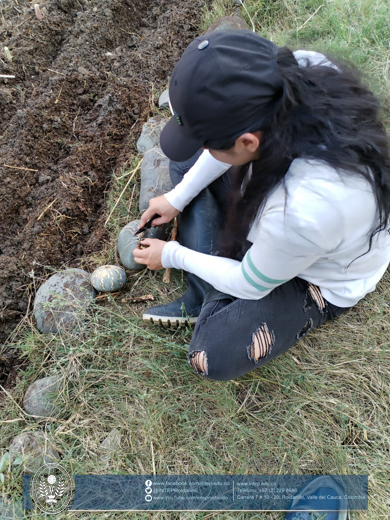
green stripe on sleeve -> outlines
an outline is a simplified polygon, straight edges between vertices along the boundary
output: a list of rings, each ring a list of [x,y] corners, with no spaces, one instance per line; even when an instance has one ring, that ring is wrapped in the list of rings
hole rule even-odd
[[[248,264],[252,271],[258,278],[267,283],[271,284],[275,284],[279,285],[289,281],[289,279],[283,280],[272,279],[262,274],[255,266],[251,258],[250,254],[250,250],[249,249],[247,255],[247,260]]]
[[[245,270],[244,266],[244,262],[242,260],[241,265],[241,267],[242,273],[247,282],[258,290],[261,291],[265,291],[272,290],[272,288],[265,287],[258,284],[251,279]]]

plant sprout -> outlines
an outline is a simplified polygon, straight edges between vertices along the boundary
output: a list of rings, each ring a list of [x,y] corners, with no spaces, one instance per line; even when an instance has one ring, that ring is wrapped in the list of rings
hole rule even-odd
[[[10,50],[9,51],[8,47],[4,47],[4,52],[7,59],[11,64],[12,61],[12,56]]]

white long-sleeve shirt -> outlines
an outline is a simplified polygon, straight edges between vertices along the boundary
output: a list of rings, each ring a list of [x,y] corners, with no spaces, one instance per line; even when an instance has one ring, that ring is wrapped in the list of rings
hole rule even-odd
[[[368,253],[370,235],[380,222],[375,198],[369,182],[360,175],[336,170],[323,161],[296,159],[292,163],[284,179],[268,197],[262,211],[258,213],[247,238],[252,244],[241,263],[235,260],[199,253],[184,247],[173,241],[164,245],[161,265],[185,270],[197,275],[221,291],[243,299],[257,300],[267,295],[276,287],[297,276],[318,286],[325,299],[340,307],[353,306],[368,293],[373,291],[389,265],[390,259],[390,235],[387,229],[376,234],[372,241],[371,249]],[[175,188],[165,196],[172,205],[181,211],[198,193],[226,171],[231,165],[215,160],[206,149],[194,165]],[[295,58],[304,67],[307,58],[311,62],[334,66],[318,53],[295,51]]]
[[[390,236],[387,230],[377,233],[373,238],[371,250],[367,253],[371,231],[377,226],[379,217],[375,199],[370,184],[360,175],[337,171],[322,160],[295,159],[291,165],[284,179],[269,197],[262,211],[255,220],[247,238],[252,244],[241,263],[235,260],[199,253],[184,247],[173,241],[164,246],[162,256],[162,267],[173,267],[193,273],[213,285],[216,289],[240,298],[253,300],[260,299],[270,293],[275,287],[297,276],[319,286],[325,299],[340,307],[353,306],[368,293],[373,291],[389,265],[390,259]],[[199,182],[207,168],[197,177]],[[171,191],[170,201],[176,207]],[[203,179],[207,185],[209,179]]]

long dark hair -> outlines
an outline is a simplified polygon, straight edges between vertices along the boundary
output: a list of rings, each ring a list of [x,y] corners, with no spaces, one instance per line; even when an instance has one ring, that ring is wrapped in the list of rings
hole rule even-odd
[[[286,48],[280,48],[277,55],[277,63],[283,78],[284,88],[276,93],[272,104],[274,108],[266,124],[258,129],[263,131],[259,159],[253,162],[253,175],[242,195],[239,187],[243,175],[237,175],[237,185],[229,205],[231,209],[227,217],[227,222],[221,243],[220,255],[240,260],[248,246],[243,244],[258,210],[272,189],[284,178],[294,158],[322,159],[333,167],[364,176],[371,184],[379,210],[379,223],[370,236],[368,253],[374,235],[385,228],[390,214],[390,162],[386,132],[379,116],[380,104],[373,94],[362,83],[360,73],[332,58],[332,62],[338,68],[320,65],[299,66],[292,52]],[[229,149],[235,143],[221,143],[221,149]]]

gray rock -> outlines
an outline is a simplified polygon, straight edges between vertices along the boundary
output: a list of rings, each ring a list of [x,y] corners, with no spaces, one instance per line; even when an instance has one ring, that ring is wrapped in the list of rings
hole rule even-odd
[[[37,327],[42,332],[49,332],[54,333],[64,329],[72,329],[79,322],[80,317],[91,304],[97,294],[90,281],[90,276],[86,271],[79,269],[70,269],[55,274],[51,277],[41,286],[37,292],[34,305],[34,315],[37,321]]]
[[[169,90],[167,89],[162,92],[163,93],[159,96],[159,100],[158,102],[159,108],[168,107],[169,107]]]
[[[23,402],[24,408],[27,413],[43,417],[52,417],[58,414],[59,410],[54,404],[55,398],[56,398],[55,394],[59,389],[60,378],[56,376],[49,376],[36,381],[30,385],[25,394]]]
[[[141,184],[139,205],[139,209],[141,213],[149,207],[149,199],[165,194],[172,189],[169,173],[169,159],[165,156],[160,148],[154,147],[147,152],[144,156],[141,167]]]
[[[157,116],[152,118],[151,118],[144,124],[139,138],[136,145],[139,152],[143,154],[152,148],[158,146],[159,142],[160,134],[167,121],[161,117]]]
[[[121,262],[128,270],[140,270],[145,268],[145,265],[136,263],[134,260],[133,251],[137,246],[138,240],[138,236],[134,236],[134,234],[139,228],[140,220],[129,222],[121,231],[118,238],[117,247]],[[163,239],[165,238],[166,226],[154,227],[144,233],[144,238],[154,238]]]
[[[101,446],[103,454],[100,458],[101,461],[108,461],[112,453],[116,451],[120,448],[121,436],[119,430],[113,429],[103,441],[102,440]]]
[[[0,520],[18,520],[24,518],[24,513],[22,505],[22,501],[15,501],[3,502],[0,498]]]
[[[237,16],[230,17],[223,17],[218,20],[209,27],[205,34],[207,34],[213,31],[239,30],[244,29],[249,30],[249,27],[245,21],[241,18]]]
[[[59,456],[56,450],[50,445],[48,440],[42,432],[38,431],[34,432],[23,432],[13,439],[9,448],[10,457],[13,460],[18,457],[22,457],[23,461],[22,465],[24,473],[35,473],[44,463],[48,464],[57,462],[59,460]]]

